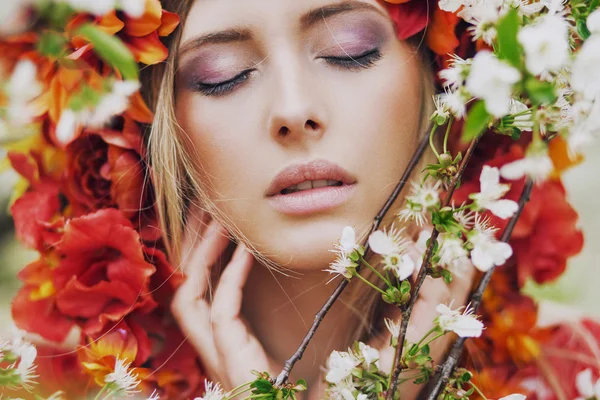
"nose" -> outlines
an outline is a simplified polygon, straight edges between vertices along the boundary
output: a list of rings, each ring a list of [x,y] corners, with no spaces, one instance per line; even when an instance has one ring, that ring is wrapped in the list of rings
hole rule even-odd
[[[288,62],[280,66],[273,80],[271,103],[271,110],[269,120],[269,130],[271,135],[275,140],[288,142],[298,140],[318,139],[324,134],[326,127],[325,107],[323,103],[323,98],[319,95],[315,78],[310,72],[303,69],[302,63],[298,62],[292,63]]]

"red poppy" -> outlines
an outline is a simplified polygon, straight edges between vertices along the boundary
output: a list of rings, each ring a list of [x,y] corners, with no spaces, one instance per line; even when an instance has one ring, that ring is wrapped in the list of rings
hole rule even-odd
[[[79,216],[105,208],[116,207],[139,228],[143,239],[149,241],[156,241],[160,236],[160,230],[150,228],[157,225],[152,188],[148,180],[147,170],[141,155],[142,149],[140,130],[136,123],[129,119],[124,119],[122,131],[112,130],[87,131],[66,148],[68,170],[65,193],[72,208],[74,216]]]
[[[133,225],[120,211],[113,209],[104,209],[92,214],[68,221],[65,226],[63,238],[56,248],[62,258],[59,265],[54,271],[54,284],[57,290],[56,303],[61,313],[80,322],[85,333],[90,335],[100,332],[108,322],[117,322],[135,310],[142,312],[151,312],[157,305],[152,297],[149,288],[150,277],[157,269],[145,259],[138,233],[133,229]]]

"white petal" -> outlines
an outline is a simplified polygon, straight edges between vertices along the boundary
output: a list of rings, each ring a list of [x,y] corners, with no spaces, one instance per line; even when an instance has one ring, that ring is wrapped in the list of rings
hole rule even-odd
[[[340,241],[340,244],[343,250],[348,253],[352,252],[355,248],[356,244],[356,238],[354,229],[350,226],[344,227]]]
[[[456,323],[454,325],[452,330],[461,337],[480,337],[482,333],[484,326],[482,322],[471,316],[459,316]]]
[[[471,253],[471,259],[474,266],[482,272],[486,272],[494,266],[493,258],[486,252],[482,251],[478,246]]]
[[[488,203],[487,207],[492,213],[500,218],[504,219],[508,218],[512,216],[517,212],[519,208],[518,203],[512,200],[504,199]]]
[[[59,121],[56,128],[56,136],[58,140],[61,144],[66,145],[73,141],[77,127],[78,122],[76,113],[70,109],[65,109],[61,114]]]
[[[521,394],[513,394],[506,396],[499,399],[500,400],[525,400],[526,398],[526,396]]]
[[[481,193],[487,193],[493,191],[500,181],[500,174],[499,169],[495,167],[491,167],[487,165],[484,165],[480,176]]]
[[[415,264],[411,257],[405,254],[402,258],[397,270],[398,279],[402,281],[406,279],[412,275],[415,269]]]
[[[375,253],[383,255],[389,254],[395,252],[395,245],[392,239],[382,231],[376,231],[371,234],[368,241],[370,247]]]
[[[490,247],[489,251],[493,259],[496,266],[503,265],[507,259],[511,257],[513,253],[512,247],[508,244],[503,242],[494,242]]]
[[[586,398],[591,398],[595,396],[591,370],[589,368],[577,374],[576,379],[576,386],[579,394]]]
[[[520,159],[502,166],[500,170],[500,173],[503,178],[510,180],[515,180],[520,179],[525,176],[526,172],[527,165],[527,161],[524,157],[524,159]]]
[[[590,32],[594,34],[600,33],[600,9],[597,9],[589,15],[587,19],[587,27]]]

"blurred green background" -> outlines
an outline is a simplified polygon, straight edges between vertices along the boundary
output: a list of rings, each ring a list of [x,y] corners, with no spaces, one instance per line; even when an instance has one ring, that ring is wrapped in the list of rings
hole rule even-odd
[[[600,159],[597,155],[600,148],[600,143],[587,149],[584,163],[568,171],[563,177],[570,201],[580,214],[580,225],[584,232],[586,241],[583,252],[570,260],[567,272],[557,282],[541,287],[530,286],[526,288],[527,292],[540,301],[548,300],[575,308],[592,317],[600,318],[600,308],[596,307],[600,300],[600,291],[597,287],[600,282],[600,268],[597,264],[600,257],[600,213],[597,208],[598,201],[600,197]],[[12,222],[7,209],[13,186],[17,179],[12,171],[0,172],[0,337],[8,333],[11,325],[10,302],[20,285],[16,277],[17,272],[37,257],[35,252],[27,251],[15,241]],[[557,314],[556,308],[549,307],[549,314]],[[573,311],[567,308],[567,314],[573,315]],[[0,159],[5,157],[0,149]]]

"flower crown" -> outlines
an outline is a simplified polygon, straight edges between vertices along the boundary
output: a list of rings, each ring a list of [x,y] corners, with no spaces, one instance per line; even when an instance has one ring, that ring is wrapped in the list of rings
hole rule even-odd
[[[68,1],[29,2],[10,15],[20,24],[3,24],[0,43],[2,65],[8,77],[1,94],[0,142],[7,151],[7,163],[20,175],[10,204],[16,235],[25,246],[39,252],[39,259],[27,265],[18,275],[23,284],[12,304],[12,316],[19,329],[40,335],[49,342],[37,346],[40,396],[48,396],[60,390],[78,398],[107,389],[114,395],[140,392],[174,398],[211,394],[223,397],[217,386],[203,385],[203,373],[194,352],[169,315],[169,302],[182,280],[166,258],[158,224],[143,142],[141,124],[151,124],[153,116],[139,92],[139,66],[160,64],[169,56],[162,40],[177,28],[180,17],[161,8],[160,0]],[[567,326],[536,327],[537,305],[520,291],[529,280],[541,284],[553,281],[564,272],[568,258],[582,250],[583,236],[576,226],[578,216],[566,200],[559,174],[581,160],[578,151],[600,131],[597,117],[600,77],[596,64],[600,57],[600,13],[596,0],[386,0],[386,5],[402,41],[419,35],[434,55],[440,92],[434,99],[431,138],[444,126],[443,150],[432,145],[438,161],[427,167],[425,183],[416,183],[398,218],[418,222],[431,221],[440,237],[439,249],[426,237],[421,246],[432,249],[423,269],[450,281],[454,267],[470,262],[486,273],[498,265],[479,311],[487,329],[473,341],[461,365],[477,372],[449,377],[443,398],[469,398],[469,384],[496,398],[515,392],[532,394],[536,387],[555,387],[558,378],[562,399],[577,396],[574,375],[584,370],[582,362],[567,363],[544,349],[566,347],[577,353],[588,343]],[[384,293],[383,300],[403,307],[410,303],[411,286],[406,279],[416,267],[403,254],[402,238],[397,233],[376,231],[369,240],[370,249],[382,255],[385,265],[400,283]],[[0,345],[0,361],[22,360],[3,370],[13,386],[32,391],[34,352],[19,338]],[[328,271],[354,280],[364,247],[342,240],[337,250],[338,258]],[[440,307],[439,327],[460,334],[472,315]],[[333,354],[333,360],[351,360],[375,368],[365,359],[364,346],[348,352]],[[65,352],[50,344],[63,342],[78,327],[77,352]],[[600,340],[600,326],[588,320],[583,325],[596,341]],[[500,243],[498,235],[509,230],[511,244]],[[529,194],[529,203],[523,209],[522,192]],[[400,337],[400,328],[389,323],[390,330]],[[442,192],[451,196],[452,203],[441,201]],[[521,212],[515,227],[508,218]],[[465,154],[464,140],[472,143]],[[541,369],[542,358],[551,365]]]

